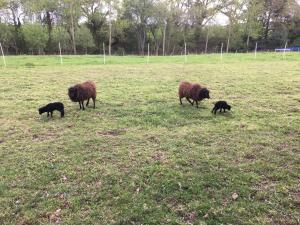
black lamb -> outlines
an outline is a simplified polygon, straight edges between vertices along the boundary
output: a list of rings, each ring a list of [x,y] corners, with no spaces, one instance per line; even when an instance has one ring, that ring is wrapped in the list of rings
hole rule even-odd
[[[50,103],[43,107],[39,108],[39,114],[41,115],[43,113],[47,112],[47,117],[49,117],[49,113],[50,113],[52,118],[53,114],[53,111],[56,110],[60,112],[61,113],[61,117],[64,117],[64,107],[63,103],[59,102],[53,102],[55,103]]]
[[[212,109],[212,113],[216,114],[216,113],[219,109],[219,112],[222,112],[222,109],[225,113],[226,109],[230,111],[231,110],[231,106],[226,103],[228,102],[224,101],[218,101],[217,103],[216,101],[214,108]]]

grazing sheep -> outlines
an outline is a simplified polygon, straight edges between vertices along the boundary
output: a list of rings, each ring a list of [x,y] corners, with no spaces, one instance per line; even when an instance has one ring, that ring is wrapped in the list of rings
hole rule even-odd
[[[228,102],[224,101],[218,101],[217,103],[216,101],[214,108],[212,109],[212,113],[216,114],[216,113],[218,109],[220,113],[222,110],[222,108],[225,113],[226,109],[230,111],[231,110],[231,106],[226,103]]]
[[[64,117],[64,107],[63,103],[59,102],[53,102],[55,103],[50,103],[43,107],[39,108],[39,111],[38,109],[40,116],[43,113],[47,112],[47,117],[49,117],[49,113],[50,113],[52,118],[53,114],[53,111],[56,110],[60,112],[61,113],[61,117]]]
[[[198,107],[198,101],[201,101],[206,98],[208,99],[210,98],[209,94],[209,90],[207,88],[203,87],[196,83],[194,84],[189,82],[183,81],[185,82],[181,82],[179,86],[179,96],[180,104],[182,104],[182,98],[186,98],[188,102],[192,105],[196,102],[197,109]],[[193,101],[193,102],[190,100],[191,98]]]
[[[86,81],[86,82],[73,86],[68,89],[68,94],[70,98],[73,102],[79,102],[80,108],[80,109],[85,110],[84,103],[85,100],[87,100],[86,106],[88,106],[90,98],[92,98],[94,105],[94,110],[95,108],[96,92],[96,88],[95,84],[91,81]]]

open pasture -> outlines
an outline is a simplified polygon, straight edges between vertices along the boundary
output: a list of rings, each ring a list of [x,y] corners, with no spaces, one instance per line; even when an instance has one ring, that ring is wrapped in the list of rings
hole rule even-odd
[[[64,64],[59,66],[59,56],[32,57],[28,56],[7,57],[7,68],[0,68],[0,224],[143,224],[300,224],[300,54],[287,52],[286,60],[282,60],[282,54],[267,54],[258,54],[255,61],[252,54],[226,54],[221,64],[219,55],[199,56],[189,56],[187,65],[182,57],[151,57],[147,66],[145,57],[117,57],[107,58],[108,65],[101,65],[102,59],[96,56],[64,57]],[[93,80],[97,86],[97,95],[96,109],[89,108],[80,112],[78,103],[71,102],[67,95],[67,87],[86,80]],[[211,92],[211,99],[201,102],[199,109],[192,107],[184,99],[184,105],[180,107],[177,93],[178,83],[183,80],[198,82],[208,87]],[[52,119],[38,115],[37,108],[54,101],[62,101],[65,106],[65,118],[61,119],[57,111]],[[212,115],[211,110],[215,101],[223,99],[232,105],[232,111],[225,114]]]

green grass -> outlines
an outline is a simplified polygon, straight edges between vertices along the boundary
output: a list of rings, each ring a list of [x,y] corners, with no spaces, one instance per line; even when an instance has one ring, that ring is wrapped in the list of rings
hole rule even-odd
[[[95,56],[65,57],[63,66],[59,66],[59,58],[55,56],[35,57],[27,56],[7,57],[7,68],[0,68],[0,178],[0,224],[46,224],[58,222],[62,224],[235,224],[299,224],[300,212],[300,112],[300,54],[290,52],[283,61],[282,54],[259,54],[255,61],[252,54],[225,55],[221,64],[219,55],[199,56],[189,56],[187,65],[182,57],[151,57],[149,66],[143,57],[113,57],[107,59],[108,65],[101,65],[102,59]],[[96,83],[98,90],[96,109],[89,108],[85,111],[79,111],[79,106],[68,99],[67,88],[73,84],[90,79]],[[178,105],[177,86],[182,79],[202,83],[211,90],[211,99],[201,102],[199,109],[192,107],[185,101],[183,106]],[[53,101],[63,101],[67,113],[62,120],[56,112],[53,119],[38,115],[37,108]],[[227,100],[232,106],[232,112],[215,116],[210,112],[214,102],[221,99]],[[231,196],[235,193],[239,196],[235,199]]]

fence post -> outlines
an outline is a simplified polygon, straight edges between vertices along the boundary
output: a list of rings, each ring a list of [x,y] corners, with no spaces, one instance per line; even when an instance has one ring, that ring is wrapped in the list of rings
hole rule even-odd
[[[105,44],[103,41],[103,64],[106,64],[106,57],[105,48]]]
[[[289,42],[286,41],[283,54],[283,59],[287,58],[286,57],[286,53],[287,43]]]
[[[61,47],[61,43],[59,41],[59,45],[60,57],[60,62],[62,66],[63,63],[62,54]]]
[[[4,65],[6,68],[6,62],[3,49],[2,46],[1,42],[0,45],[0,46],[2,54]]]
[[[149,64],[150,54],[150,44],[148,42],[148,47],[147,60],[147,64]]]
[[[220,55],[221,59],[221,62],[223,62],[223,42],[221,45],[221,53],[220,51],[221,57]]]
[[[185,63],[187,63],[187,50],[186,41],[185,44]]]
[[[257,57],[257,47],[258,45],[256,41],[255,52],[255,60]]]

